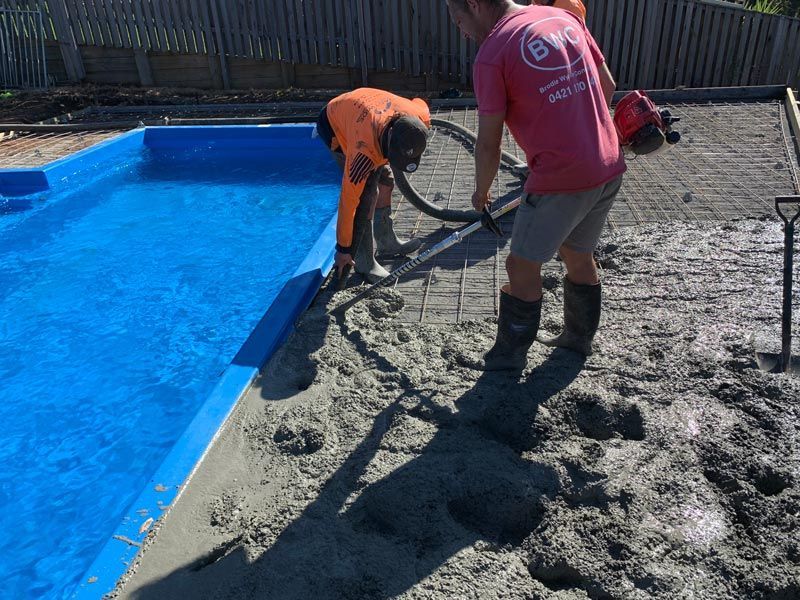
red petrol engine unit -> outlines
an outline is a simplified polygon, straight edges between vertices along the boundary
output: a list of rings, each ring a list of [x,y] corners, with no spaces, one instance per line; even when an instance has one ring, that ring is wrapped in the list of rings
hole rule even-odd
[[[659,109],[643,90],[637,90],[627,94],[617,103],[614,116],[614,121],[621,145],[638,155],[648,154],[660,148],[664,143],[675,144],[680,140],[680,134],[671,128],[672,124],[680,120],[665,109]]]

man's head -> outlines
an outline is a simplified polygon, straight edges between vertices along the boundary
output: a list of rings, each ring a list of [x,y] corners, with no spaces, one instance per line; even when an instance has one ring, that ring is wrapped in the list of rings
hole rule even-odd
[[[388,135],[388,153],[387,158],[394,169],[410,172],[415,172],[427,144],[428,129],[419,118],[411,116],[401,116],[390,124]]]
[[[517,6],[510,0],[446,0],[451,19],[465,36],[479,43],[485,39],[497,22],[508,9]]]

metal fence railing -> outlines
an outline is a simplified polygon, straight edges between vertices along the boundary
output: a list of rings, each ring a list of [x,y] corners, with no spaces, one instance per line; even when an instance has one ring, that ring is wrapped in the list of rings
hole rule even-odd
[[[44,43],[45,38],[41,11],[35,10],[13,10],[0,8],[0,88],[36,88],[40,89],[48,87],[48,77]]]

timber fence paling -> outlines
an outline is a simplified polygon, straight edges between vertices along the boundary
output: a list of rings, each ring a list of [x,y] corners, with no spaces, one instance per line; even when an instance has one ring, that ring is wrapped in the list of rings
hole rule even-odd
[[[477,48],[462,36],[449,18],[445,2],[429,0],[0,0],[0,7],[14,9],[41,8],[45,39],[59,43],[69,77],[80,78],[84,73],[80,58],[79,45],[187,54],[218,54],[220,37],[224,42],[224,54],[257,60],[280,61],[298,64],[393,71],[406,76],[425,76],[431,81],[471,82],[471,68]],[[739,4],[713,0],[589,0],[586,21],[622,87],[668,88],[676,85],[699,86],[764,85],[778,83],[797,84],[800,73],[800,19],[752,12]],[[213,11],[219,21],[212,26],[208,21]]]

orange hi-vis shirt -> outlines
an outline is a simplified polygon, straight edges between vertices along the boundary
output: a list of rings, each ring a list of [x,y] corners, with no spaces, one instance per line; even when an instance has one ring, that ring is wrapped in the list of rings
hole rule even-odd
[[[430,129],[430,112],[425,102],[418,98],[411,100],[381,90],[369,88],[360,88],[334,98],[327,104],[327,116],[334,134],[331,150],[340,148],[346,159],[338,210],[337,233],[337,244],[342,248],[352,247],[355,214],[368,178],[375,170],[388,163],[381,147],[381,138],[388,124],[397,116],[413,116],[419,118]]]
[[[552,6],[558,8],[569,11],[585,21],[586,19],[586,10],[585,6],[581,0],[555,0]]]

